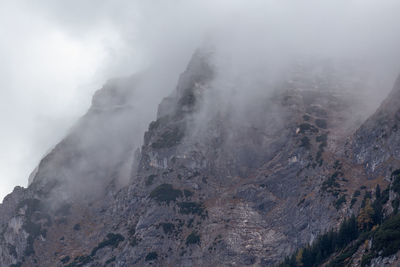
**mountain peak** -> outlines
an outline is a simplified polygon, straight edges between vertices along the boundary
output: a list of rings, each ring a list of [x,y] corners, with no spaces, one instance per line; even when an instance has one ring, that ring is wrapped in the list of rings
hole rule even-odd
[[[2,265],[32,266],[103,266],[109,264],[120,266],[179,266],[202,265],[273,266],[300,247],[319,239],[318,235],[338,226],[339,222],[351,214],[358,214],[362,208],[360,188],[364,188],[362,197],[367,198],[378,183],[383,186],[389,184],[381,178],[400,166],[400,134],[394,128],[398,106],[394,105],[399,94],[400,80],[385,103],[391,104],[389,108],[384,104],[351,136],[354,103],[347,93],[338,93],[347,79],[331,71],[317,72],[312,68],[302,68],[278,85],[276,89],[250,97],[250,101],[239,105],[231,95],[213,93],[220,89],[215,87],[216,72],[209,53],[196,52],[180,77],[175,91],[159,105],[157,119],[145,127],[141,126],[140,100],[135,90],[146,76],[136,76],[110,81],[94,95],[92,106],[67,136],[40,163],[32,183],[27,189],[18,188],[6,198],[0,209],[0,261]],[[343,142],[350,137],[351,143],[344,147]]]

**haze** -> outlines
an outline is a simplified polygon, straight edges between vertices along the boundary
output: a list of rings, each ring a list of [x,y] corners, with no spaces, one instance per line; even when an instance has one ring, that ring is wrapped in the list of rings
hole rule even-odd
[[[10,192],[15,185],[27,186],[28,177],[45,153],[64,137],[72,125],[89,107],[92,94],[109,78],[127,75],[145,70],[152,69],[157,75],[152,85],[146,87],[147,103],[145,111],[155,113],[158,101],[173,91],[179,75],[184,69],[193,52],[200,47],[211,47],[216,54],[215,63],[219,77],[216,84],[226,84],[235,80],[234,87],[246,88],[246,94],[239,94],[239,102],[248,103],[247,92],[255,90],[257,82],[270,79],[275,71],[297,58],[322,58],[359,65],[371,80],[371,86],[365,90],[367,111],[373,110],[390,89],[399,70],[400,42],[400,2],[396,0],[308,0],[304,1],[272,0],[257,1],[217,0],[130,1],[126,0],[109,1],[101,0],[80,1],[22,0],[18,1],[6,0],[0,3],[0,69],[2,74],[0,81],[0,199]]]

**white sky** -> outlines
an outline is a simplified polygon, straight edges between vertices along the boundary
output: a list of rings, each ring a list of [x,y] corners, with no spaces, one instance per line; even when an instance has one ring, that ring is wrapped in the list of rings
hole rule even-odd
[[[76,119],[84,113],[90,103],[92,93],[99,88],[108,75],[126,74],[109,64],[110,60],[115,62],[119,60],[117,51],[124,46],[116,30],[110,25],[88,29],[78,35],[71,34],[68,28],[60,26],[52,18],[30,7],[22,1],[0,1],[0,8],[0,140],[0,202],[6,194],[10,193],[15,185],[26,186],[29,175],[38,163],[42,156],[62,138]]]

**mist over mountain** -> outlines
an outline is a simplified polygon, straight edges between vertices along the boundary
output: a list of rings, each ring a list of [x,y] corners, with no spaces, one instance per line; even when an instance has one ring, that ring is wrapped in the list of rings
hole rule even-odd
[[[399,217],[400,185],[400,107],[399,17],[400,4],[395,1],[305,1],[299,4],[288,1],[175,1],[164,3],[157,1],[97,1],[58,3],[43,0],[36,3],[7,4],[16,10],[23,7],[27,13],[37,14],[77,40],[106,29],[119,36],[101,67],[95,65],[99,78],[108,80],[94,95],[86,112],[44,156],[31,174],[27,188],[18,186],[0,203],[0,266],[342,266],[397,266],[400,261]]]

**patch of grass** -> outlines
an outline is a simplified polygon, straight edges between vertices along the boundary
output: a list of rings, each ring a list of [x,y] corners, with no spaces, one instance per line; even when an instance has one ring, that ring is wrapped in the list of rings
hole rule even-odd
[[[182,191],[177,189],[174,189],[172,185],[170,184],[162,184],[157,187],[150,193],[150,197],[158,202],[164,202],[169,203],[172,201],[176,201],[177,198],[182,197]]]

